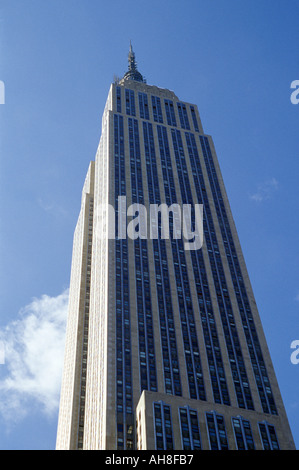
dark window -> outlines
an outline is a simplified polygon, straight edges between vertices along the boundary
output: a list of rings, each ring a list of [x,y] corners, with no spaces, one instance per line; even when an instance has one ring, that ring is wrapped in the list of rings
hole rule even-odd
[[[117,86],[116,89],[117,108],[117,112],[120,113],[122,112],[121,101],[121,87]]]
[[[179,413],[181,430],[181,434],[182,444],[183,450],[201,450],[201,444],[199,427],[197,411],[193,410],[188,407],[183,408],[179,408]]]
[[[223,416],[215,412],[206,413],[206,420],[210,445],[211,450],[227,450],[229,449],[224,419]]]
[[[165,99],[164,101],[167,120],[168,125],[174,126],[178,125],[176,123],[175,113],[174,109],[173,102],[172,100]]]
[[[155,96],[151,96],[154,121],[159,123],[163,123],[162,110],[161,106],[161,102],[160,98]]]
[[[173,436],[172,425],[171,410],[170,406],[163,403],[163,402],[154,403],[154,426],[155,434],[156,450],[174,450]]]
[[[126,106],[126,114],[132,116],[136,116],[135,105],[135,94],[133,90],[127,89],[125,90]]]
[[[251,429],[250,422],[242,417],[233,417],[232,420],[236,444],[238,450],[254,450],[255,448],[253,437]]]
[[[188,116],[187,112],[186,105],[182,103],[177,103],[178,110],[181,126],[184,129],[190,130],[190,128]]]
[[[147,94],[143,93],[140,93],[138,94],[139,98],[139,104],[140,118],[149,120],[149,116],[148,99]]]
[[[193,122],[194,128],[196,132],[199,132],[199,128],[197,119],[194,106],[190,106],[191,114]]]

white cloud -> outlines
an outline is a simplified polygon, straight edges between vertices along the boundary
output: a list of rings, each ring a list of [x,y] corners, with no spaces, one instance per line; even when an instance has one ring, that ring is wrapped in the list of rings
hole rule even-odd
[[[0,365],[0,412],[7,421],[12,423],[25,416],[34,407],[49,415],[58,410],[61,376],[63,360],[65,333],[68,299],[68,289],[56,297],[44,295],[40,298],[36,298],[28,305],[19,312],[17,319],[0,330],[0,340],[4,346],[5,365]]]
[[[257,190],[254,194],[250,195],[250,199],[251,199],[257,202],[262,202],[262,201],[270,199],[273,194],[278,188],[278,181],[274,177],[270,180],[266,181],[258,186]]]

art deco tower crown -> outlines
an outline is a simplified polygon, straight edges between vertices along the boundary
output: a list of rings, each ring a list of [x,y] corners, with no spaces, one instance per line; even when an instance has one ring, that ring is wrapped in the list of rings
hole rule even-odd
[[[129,65],[128,66],[128,70],[125,74],[123,78],[125,79],[123,80],[132,80],[140,82],[146,82],[144,78],[138,70],[137,68],[137,64],[134,51],[133,50],[131,42],[130,43],[130,48],[128,56],[128,61]]]

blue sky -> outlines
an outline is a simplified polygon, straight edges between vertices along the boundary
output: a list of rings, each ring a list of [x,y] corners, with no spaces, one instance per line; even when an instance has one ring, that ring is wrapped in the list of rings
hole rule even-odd
[[[180,99],[198,105],[205,132],[213,137],[236,224],[272,358],[296,443],[299,449],[299,366],[291,363],[291,342],[299,339],[299,257],[298,246],[299,106],[291,103],[291,82],[299,79],[299,4],[297,0],[243,0],[170,0],[135,1],[69,0],[2,0],[0,6],[0,79],[5,85],[5,104],[0,106],[1,152],[0,170],[1,278],[0,344],[5,344],[5,364],[0,366],[0,449],[54,449],[55,445],[61,363],[71,259],[73,233],[80,206],[81,191],[89,161],[94,159],[101,131],[101,118],[110,84],[115,75],[122,76],[127,69],[127,55],[131,39],[140,70],[150,84],[173,90]]]

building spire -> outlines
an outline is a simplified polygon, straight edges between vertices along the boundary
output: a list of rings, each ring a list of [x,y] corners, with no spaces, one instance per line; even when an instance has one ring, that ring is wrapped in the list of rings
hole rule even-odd
[[[123,78],[126,80],[132,80],[141,82],[145,82],[145,80],[138,70],[134,51],[132,46],[131,39],[130,42],[130,47],[128,57],[128,70],[124,76]]]

